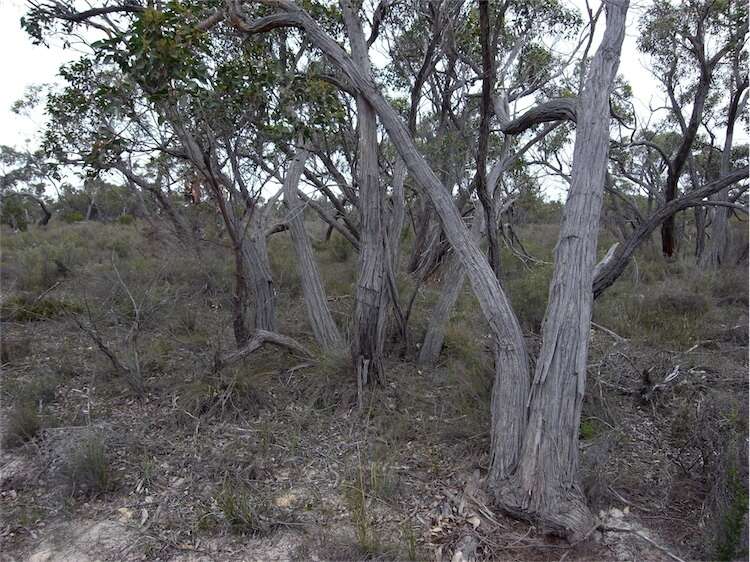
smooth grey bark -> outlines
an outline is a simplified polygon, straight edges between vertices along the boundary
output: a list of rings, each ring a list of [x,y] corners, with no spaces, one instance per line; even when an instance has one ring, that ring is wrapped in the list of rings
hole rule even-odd
[[[453,309],[463,289],[466,278],[466,272],[460,260],[456,255],[452,254],[445,270],[440,295],[430,314],[428,325],[419,353],[418,362],[424,365],[431,365],[437,361],[443,345],[445,334],[445,329]],[[474,241],[478,244],[481,237],[482,227],[484,220],[484,213],[482,209],[476,208],[474,214],[471,227],[471,235]]]
[[[284,201],[289,213],[287,220],[295,252],[308,318],[316,340],[324,350],[335,350],[343,347],[343,340],[329,309],[325,292],[309,238],[304,223],[304,206],[298,195],[298,187],[309,153],[305,148],[299,147],[283,181]]]
[[[517,469],[508,480],[498,479],[494,459],[489,473],[500,504],[512,514],[537,521],[549,532],[561,535],[572,541],[580,540],[594,527],[594,519],[588,507],[580,485],[578,471],[578,438],[581,412],[586,381],[590,324],[593,305],[592,281],[609,149],[609,98],[618,67],[625,28],[628,0],[608,0],[605,5],[607,24],[602,41],[593,59],[576,109],[577,124],[569,194],[563,213],[559,240],[555,250],[555,264],[542,334],[542,347],[537,362],[528,405],[528,421]],[[506,446],[502,436],[493,443],[494,448]],[[501,402],[493,407],[504,407]]]
[[[382,380],[387,307],[389,302],[387,281],[386,228],[384,217],[384,197],[379,180],[377,129],[376,113],[368,99],[359,92],[356,98],[358,129],[358,149],[357,172],[359,191],[358,199],[361,219],[361,229],[358,277],[353,318],[351,350],[358,381],[360,408],[363,404],[362,389],[372,380]],[[341,0],[340,3],[352,51],[352,58],[365,75],[371,74],[368,50],[357,13],[348,0]]]

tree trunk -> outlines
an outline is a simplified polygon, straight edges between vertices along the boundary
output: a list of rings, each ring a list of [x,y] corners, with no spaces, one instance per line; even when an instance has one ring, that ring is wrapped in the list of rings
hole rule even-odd
[[[598,297],[619,278],[627,266],[632,255],[643,242],[648,239],[650,234],[655,230],[669,217],[682,210],[692,207],[701,206],[704,199],[748,177],[748,166],[733,170],[728,174],[695,190],[686,193],[661,207],[641,223],[632,235],[618,247],[612,259],[595,278],[593,284],[594,298]]]
[[[259,228],[254,228],[252,233],[243,241],[242,250],[247,268],[248,277],[253,290],[254,304],[254,330],[277,331],[276,304],[276,297],[266,242],[265,233]]]
[[[559,241],[555,250],[555,265],[543,330],[543,341],[532,384],[528,410],[528,421],[517,469],[508,480],[498,480],[494,459],[489,476],[502,506],[513,514],[537,521],[548,531],[575,541],[583,538],[594,527],[594,519],[588,508],[579,482],[578,469],[578,440],[580,419],[586,380],[590,324],[593,304],[592,283],[600,216],[608,158],[609,134],[609,97],[616,75],[625,29],[628,0],[612,1],[606,3],[607,25],[602,41],[592,62],[577,108],[577,125],[570,188],[562,219]],[[493,450],[513,446],[502,434],[493,439]],[[504,402],[494,402],[492,408],[504,408]]]
[[[453,253],[445,270],[440,297],[431,312],[426,333],[419,353],[418,362],[424,365],[432,365],[437,361],[443,345],[445,333],[445,329],[454,306],[458,299],[465,283],[466,273],[461,260]],[[482,209],[476,208],[472,222],[471,235],[474,241],[478,244],[481,237],[482,227],[484,220],[484,214]]]
[[[343,341],[328,306],[326,296],[307,231],[304,225],[304,207],[297,194],[298,185],[309,154],[305,148],[300,147],[288,170],[283,182],[284,194],[284,201],[289,213],[288,224],[295,251],[308,318],[316,340],[324,350],[334,350],[342,347]]]
[[[730,243],[730,232],[728,227],[730,212],[729,208],[718,206],[713,209],[713,215],[710,244],[700,263],[706,269],[716,269],[727,262],[727,253]],[[748,77],[746,76],[733,92],[730,101],[724,147],[722,151],[720,166],[720,176],[726,175],[730,171],[734,129],[737,117],[741,114],[747,98],[742,96],[743,91],[748,87]],[[729,187],[719,192],[716,198],[718,202],[729,202]]]
[[[485,214],[485,222],[488,244],[488,258],[490,265],[499,279],[501,274],[500,253],[497,224],[495,217],[495,210],[494,199],[490,194],[486,169],[489,140],[490,117],[492,113],[491,93],[493,88],[494,62],[494,57],[490,47],[490,27],[489,4],[488,0],[479,0],[480,26],[480,39],[482,54],[482,69],[483,73],[482,86],[482,95],[480,105],[480,123],[478,145],[476,161],[477,168],[476,175],[477,180],[476,184],[477,194],[482,204],[482,209]]]
[[[420,189],[428,195],[441,222],[447,239],[461,260],[488,323],[495,347],[496,375],[492,401],[506,406],[493,408],[492,433],[495,439],[519,445],[523,432],[529,380],[528,358],[520,326],[507,298],[479,246],[472,238],[462,219],[450,193],[443,185],[417,149],[405,124],[373,82],[369,74],[369,67],[358,64],[304,11],[285,3],[279,3],[287,12],[288,21],[303,29],[313,44],[323,52],[342,70],[358,93],[374,108],[395,147],[406,165],[409,175]],[[494,467],[503,476],[516,466],[519,446],[493,447]]]
[[[359,93],[356,98],[358,126],[358,150],[357,171],[359,190],[358,198],[361,215],[361,232],[359,264],[352,335],[352,356],[358,379],[360,390],[371,380],[380,380],[383,374],[383,354],[388,297],[386,271],[386,233],[384,217],[384,199],[379,180],[377,129],[376,114],[370,102]],[[366,44],[357,13],[348,0],[342,0],[341,5],[354,59],[360,67],[369,74],[369,60]],[[360,406],[362,406],[362,395],[360,391]]]

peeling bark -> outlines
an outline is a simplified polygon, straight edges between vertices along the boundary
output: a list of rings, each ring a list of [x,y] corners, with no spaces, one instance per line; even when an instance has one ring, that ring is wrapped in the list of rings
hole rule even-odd
[[[543,329],[543,341],[532,384],[528,407],[528,420],[517,470],[506,480],[499,479],[494,457],[490,473],[500,505],[511,514],[537,521],[549,532],[563,536],[572,541],[581,540],[594,527],[594,519],[586,504],[578,477],[578,435],[586,378],[590,324],[593,305],[592,280],[609,149],[609,97],[617,71],[624,34],[628,0],[612,0],[606,3],[607,25],[602,41],[592,62],[576,111],[578,116],[569,195],[564,209],[559,240],[555,250],[555,264]],[[493,441],[493,450],[511,445],[501,436]],[[492,407],[501,408],[505,405],[498,401]]]
[[[343,341],[328,306],[326,296],[312,248],[304,223],[304,206],[298,196],[298,185],[309,154],[305,148],[299,148],[288,170],[283,182],[284,194],[284,202],[289,212],[288,224],[295,251],[308,318],[317,342],[326,350],[334,350],[342,347]]]
[[[356,98],[359,142],[358,148],[357,173],[359,188],[359,202],[361,217],[361,232],[357,287],[355,297],[351,349],[360,389],[364,388],[370,381],[383,380],[383,354],[388,300],[386,262],[386,231],[384,217],[384,198],[379,181],[378,150],[376,113],[367,98],[359,93]],[[367,77],[370,73],[370,66],[366,43],[356,11],[348,0],[340,0],[352,52],[352,56],[358,66]],[[360,391],[360,406],[362,406],[362,392]]]

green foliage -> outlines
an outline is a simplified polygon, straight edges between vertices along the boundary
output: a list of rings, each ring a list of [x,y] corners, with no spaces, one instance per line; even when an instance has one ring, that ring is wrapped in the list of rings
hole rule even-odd
[[[722,522],[722,535],[719,540],[716,552],[716,559],[722,561],[729,561],[736,560],[739,555],[746,555],[746,546],[742,540],[742,533],[746,522],[748,511],[748,490],[746,481],[738,473],[737,467],[730,467],[728,475],[728,489],[731,498],[731,502]]]
[[[96,433],[90,433],[83,436],[73,445],[63,460],[60,469],[60,476],[63,483],[71,495],[82,495],[88,497],[96,497],[111,491],[116,488],[115,475],[109,457],[103,437]]]
[[[83,221],[86,218],[82,212],[74,210],[63,212],[60,216],[63,221],[69,224]]]
[[[333,232],[327,246],[330,248],[330,254],[334,261],[343,263],[348,261],[352,253],[353,249],[351,243],[347,240],[338,232]]]
[[[592,440],[599,433],[597,424],[596,424],[595,420],[589,419],[581,420],[579,431],[579,436],[581,440]]]

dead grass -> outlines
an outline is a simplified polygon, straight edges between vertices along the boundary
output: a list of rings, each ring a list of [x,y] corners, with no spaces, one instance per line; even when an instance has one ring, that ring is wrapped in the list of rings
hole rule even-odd
[[[30,459],[39,478],[8,497],[8,523],[17,533],[9,552],[18,553],[59,517],[111,518],[125,504],[138,516],[146,509],[150,555],[167,559],[184,549],[217,544],[217,558],[237,556],[266,542],[289,532],[298,560],[417,560],[430,559],[441,542],[429,530],[459,516],[440,514],[447,490],[460,489],[467,475],[488,469],[490,392],[494,375],[485,326],[468,285],[462,294],[448,330],[445,349],[436,369],[419,370],[408,355],[388,358],[386,384],[372,389],[363,412],[356,409],[356,386],[347,350],[317,358],[314,365],[299,364],[272,350],[262,352],[219,376],[210,376],[212,355],[231,346],[228,293],[231,285],[231,261],[222,245],[212,243],[203,260],[172,252],[144,237],[141,225],[74,225],[26,235],[25,244],[46,244],[49,254],[63,255],[70,270],[48,298],[90,304],[105,340],[127,357],[124,337],[131,326],[127,300],[112,291],[112,252],[128,288],[149,313],[139,348],[145,384],[143,400],[135,400],[90,342],[64,316],[4,325],[4,341],[21,341],[19,350],[4,344],[3,413],[7,416],[17,405],[33,402],[43,427],[50,414],[65,428],[109,423],[113,431],[99,445],[65,450],[66,479],[59,479],[43,456]],[[738,555],[746,499],[743,448],[747,433],[744,410],[730,405],[746,397],[746,299],[745,272],[706,277],[685,264],[661,266],[639,255],[639,277],[631,272],[597,303],[597,321],[628,339],[623,343],[595,330],[580,436],[586,492],[595,507],[628,506],[635,515],[669,539],[686,559]],[[309,343],[289,241],[274,237],[271,242],[274,273],[284,298],[279,301],[282,330]],[[528,332],[537,332],[546,295],[546,265],[529,271],[508,257],[508,289]],[[325,243],[317,249],[333,312],[344,327],[351,311],[356,254],[339,257]],[[502,519],[505,529],[483,533],[483,556],[497,545],[515,545],[502,551],[518,558],[544,560],[554,551],[528,546],[543,541],[530,527]],[[42,290],[40,262],[16,239],[3,249],[4,280]],[[543,258],[550,256],[553,226],[521,233],[529,238],[528,250]],[[437,288],[431,283],[415,301],[414,333],[423,328]],[[645,400],[641,398],[642,372],[649,369],[654,383],[660,383],[679,364],[681,376]],[[588,544],[578,558],[603,559],[606,548]],[[41,451],[49,444],[48,432],[38,430],[34,442]],[[33,515],[24,506],[51,506]],[[25,282],[21,280],[26,263],[32,268]],[[64,502],[54,495],[60,488],[67,492]],[[456,532],[472,526],[460,520]],[[56,238],[69,245],[55,250]]]
[[[91,433],[83,436],[78,442],[73,444],[64,457],[58,473],[63,487],[67,490],[70,495],[79,495],[87,497],[96,497],[112,491],[116,488],[116,479],[104,439],[101,435]]]

